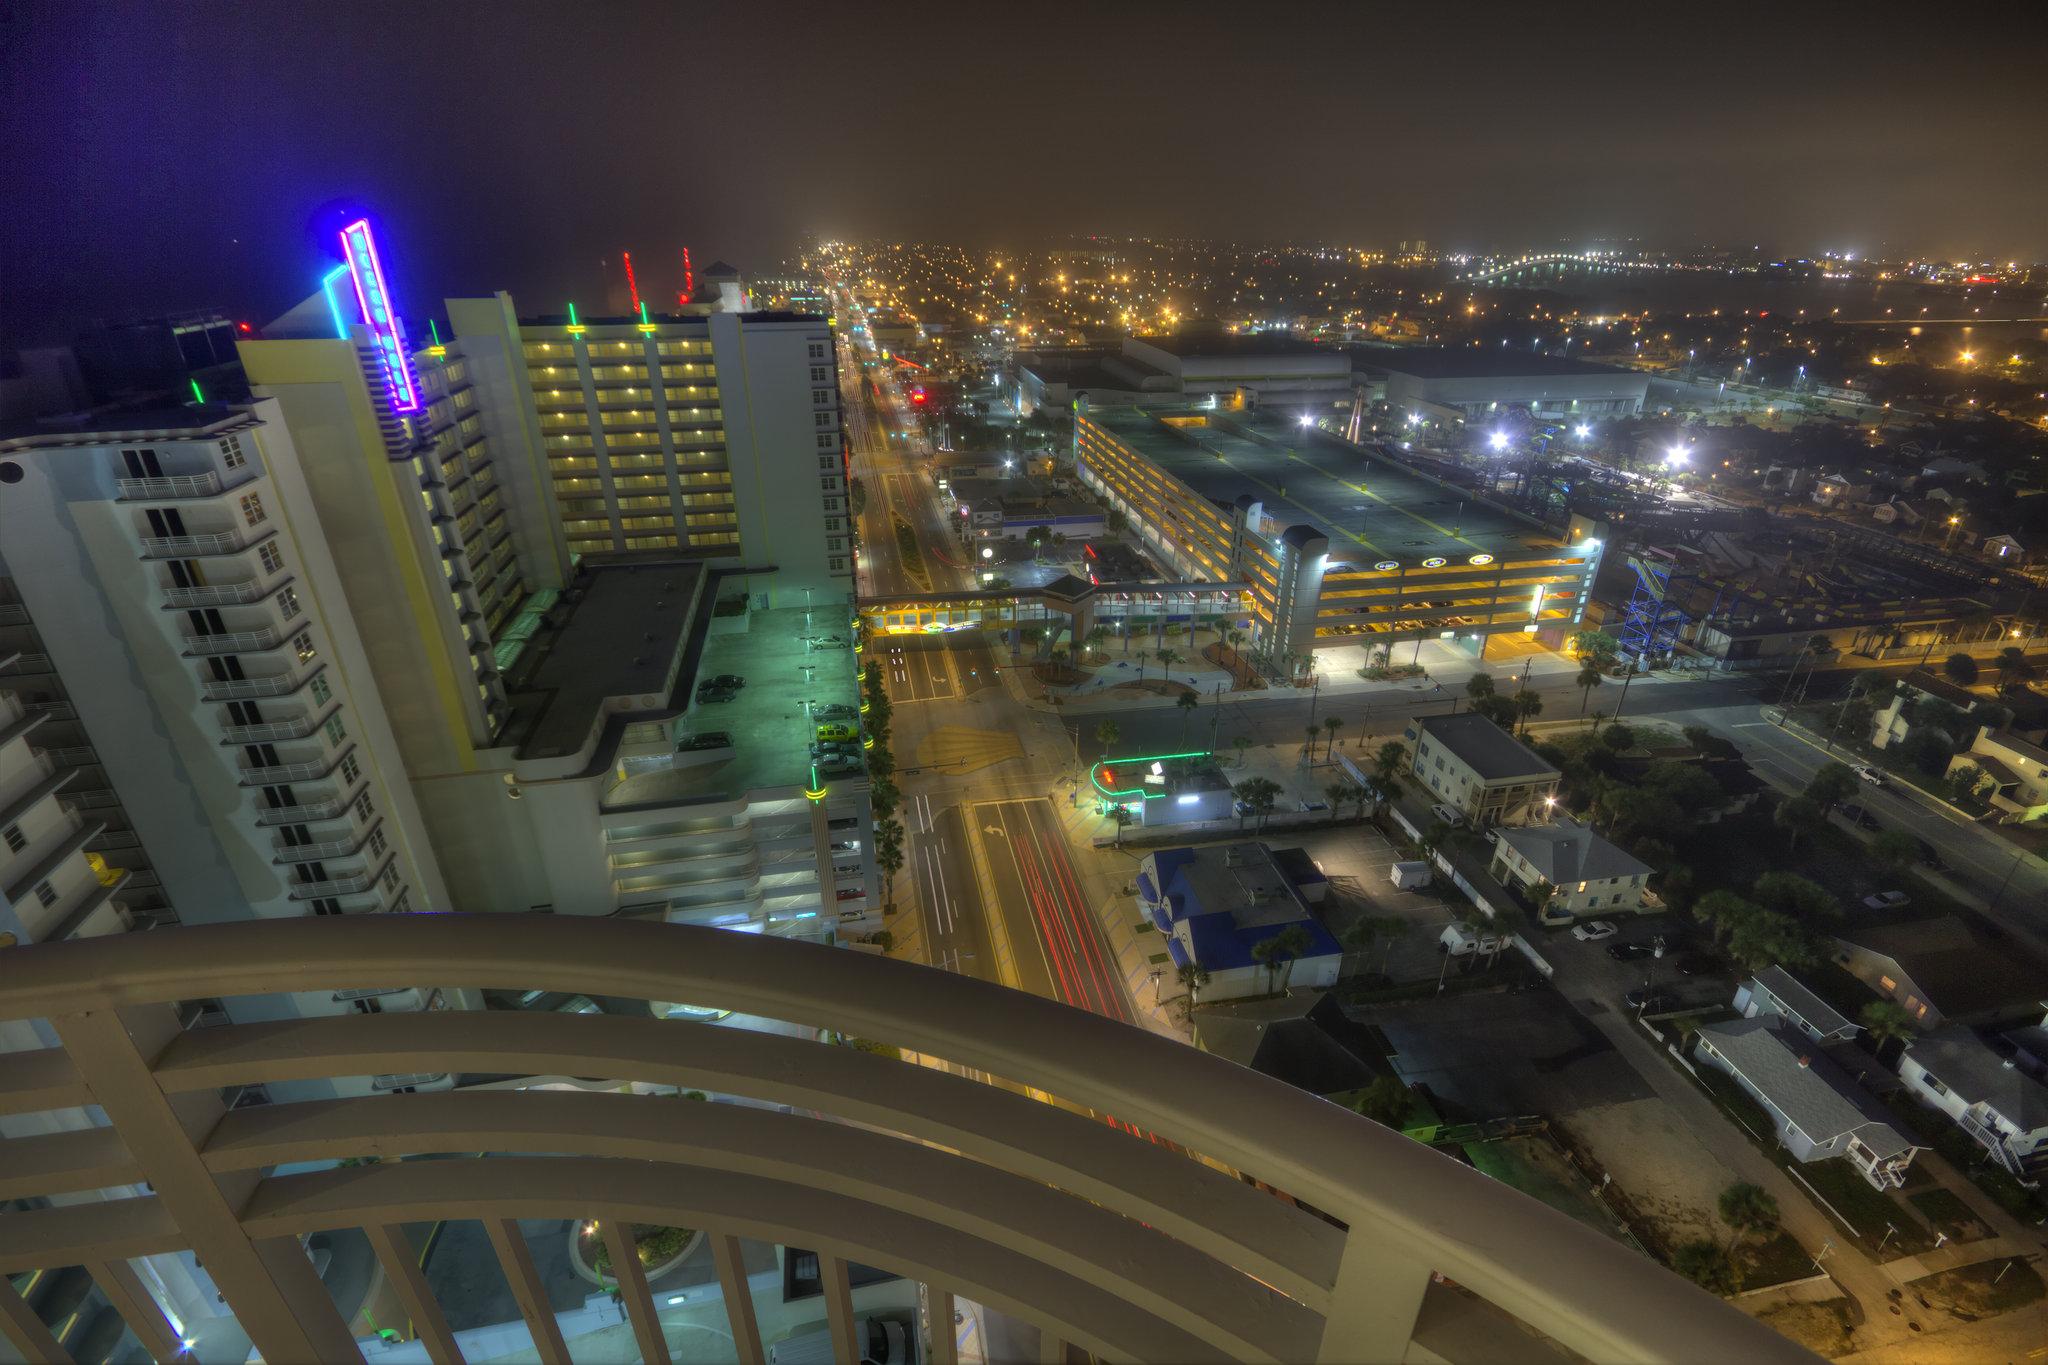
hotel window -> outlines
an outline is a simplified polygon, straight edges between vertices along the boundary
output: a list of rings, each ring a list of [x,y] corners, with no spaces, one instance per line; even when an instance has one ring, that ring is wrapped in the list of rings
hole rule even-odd
[[[822,410],[814,413],[815,424],[820,427],[828,427],[834,424],[836,414],[828,410]]]
[[[814,405],[823,406],[830,404],[833,399],[833,392],[828,389],[817,389],[812,392]]]
[[[818,384],[829,383],[831,377],[829,369],[822,367],[812,367],[811,372],[811,382]]]
[[[265,513],[258,494],[252,493],[243,496],[240,500],[240,507],[246,523],[252,527],[259,524],[265,520]]]
[[[302,631],[292,639],[292,646],[300,662],[309,662],[314,658],[316,653],[312,636],[309,631]]]
[[[809,346],[809,357],[814,360],[826,358],[826,344],[813,342]]]
[[[230,436],[221,441],[220,446],[222,461],[225,468],[234,469],[244,465],[245,459],[238,436]]]
[[[324,674],[314,676],[310,686],[310,692],[316,705],[324,705],[331,697],[331,689]]]
[[[371,857],[381,856],[387,847],[387,839],[381,827],[372,831],[368,843],[368,850]]]
[[[351,752],[343,758],[339,768],[343,785],[353,785],[360,776],[360,767],[355,755]]]
[[[33,890],[42,906],[46,908],[54,905],[59,898],[51,883],[47,879],[37,883]]]
[[[19,853],[26,847],[27,841],[18,824],[11,824],[3,831],[5,844],[10,852]]]
[[[353,810],[357,820],[366,823],[370,820],[373,810],[370,794],[366,791],[359,795],[353,804]]]
[[[818,445],[820,449],[831,449],[837,446],[837,436],[831,433],[818,433]]]
[[[341,716],[337,714],[329,719],[324,728],[325,735],[330,744],[339,744],[345,737],[345,729]]]
[[[283,619],[288,620],[300,613],[301,608],[295,592],[292,588],[286,587],[279,594],[278,599],[279,609]]]

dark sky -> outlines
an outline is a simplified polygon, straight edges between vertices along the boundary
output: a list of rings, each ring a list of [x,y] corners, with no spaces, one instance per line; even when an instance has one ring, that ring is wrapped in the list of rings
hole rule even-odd
[[[1040,233],[1127,232],[1381,244],[1414,237],[1465,248],[1628,235],[1679,248],[1699,241],[2033,259],[2048,257],[2048,6],[1637,4],[975,4],[637,2],[185,0],[0,0],[0,104],[8,137],[0,181],[0,334],[13,341],[68,336],[82,319],[215,303],[261,321],[308,292],[328,245],[308,228],[319,205],[350,198],[381,213],[400,303],[507,287],[533,312],[600,295],[598,258],[630,246],[647,285],[668,284],[678,246],[760,270],[812,231],[1024,246]]]

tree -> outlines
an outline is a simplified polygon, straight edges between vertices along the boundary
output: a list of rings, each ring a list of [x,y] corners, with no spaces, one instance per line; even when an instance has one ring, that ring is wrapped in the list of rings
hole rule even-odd
[[[903,843],[904,829],[901,823],[892,817],[875,819],[873,827],[875,840],[875,855],[878,868],[882,873],[886,909],[894,911],[895,876],[903,868],[905,860]]]
[[[2018,647],[2006,647],[2000,651],[1995,661],[1998,672],[1998,688],[2001,693],[2010,689],[2014,683],[2024,683],[2032,676],[2033,670],[2026,657],[2025,651]]]
[[[1824,813],[1830,812],[1838,804],[1845,801],[1859,790],[1859,780],[1852,769],[1840,761],[1829,761],[1822,764],[1815,772],[1804,789],[1803,796],[1819,805]]]
[[[1735,1182],[1722,1191],[1718,1200],[1718,1211],[1722,1221],[1734,1230],[1735,1238],[1730,1249],[1748,1233],[1764,1234],[1779,1226],[1780,1208],[1774,1197],[1760,1186],[1747,1182]]]
[[[1423,861],[1433,863],[1438,850],[1444,845],[1451,833],[1451,826],[1442,820],[1436,820],[1428,826],[1418,835],[1416,842],[1418,853]]]
[[[1354,1112],[1382,1125],[1400,1131],[1413,1107],[1413,1096],[1408,1086],[1394,1075],[1376,1077],[1360,1094],[1353,1104]]]
[[[1467,697],[1477,710],[1477,703],[1486,698],[1494,697],[1496,693],[1495,681],[1489,674],[1478,672],[1469,677],[1464,688]]]
[[[1294,961],[1310,946],[1311,941],[1305,928],[1299,924],[1289,924],[1278,932],[1254,945],[1250,955],[1267,968],[1269,980],[1269,992],[1276,993],[1286,990]]]
[[[1526,734],[1528,722],[1543,711],[1543,703],[1541,698],[1536,692],[1524,690],[1512,698],[1514,716],[1520,722],[1522,733]]]
[[[1725,1296],[1739,1292],[1742,1282],[1742,1275],[1739,1267],[1727,1250],[1712,1241],[1701,1239],[1687,1242],[1677,1247],[1671,1259],[1671,1267],[1675,1272],[1714,1294]]]
[[[1104,720],[1098,724],[1093,735],[1102,747],[1103,761],[1107,762],[1114,746],[1120,738],[1120,729],[1113,720]]]
[[[1128,528],[1129,523],[1127,515],[1121,511],[1113,508],[1105,513],[1105,528],[1112,537],[1121,537]]]
[[[1487,695],[1475,700],[1470,707],[1473,712],[1484,716],[1503,729],[1512,731],[1518,720],[1517,698],[1498,695]]]
[[[1408,753],[1401,741],[1389,740],[1380,745],[1373,755],[1372,775],[1380,794],[1379,799],[1380,805],[1399,789],[1408,759]]]
[[[1902,1006],[1892,1000],[1879,1000],[1866,1003],[1859,1013],[1858,1019],[1882,1060],[1887,1044],[1909,1040],[1915,1036],[1918,1021]]]
[[[1582,701],[1581,718],[1585,717],[1592,689],[1603,683],[1603,675],[1601,669],[1590,661],[1583,664],[1576,678],[1576,684],[1582,688]]]
[[[1740,756],[1740,749],[1730,741],[1714,734],[1706,726],[1694,724],[1683,727],[1683,736],[1698,754],[1710,758],[1736,758]]]
[[[1210,980],[1210,972],[1198,962],[1190,961],[1176,966],[1176,977],[1183,988],[1183,994],[1180,998],[1180,1011],[1184,1022],[1198,1001],[1198,990]]]
[[[1608,749],[1616,753],[1622,753],[1634,747],[1636,738],[1633,730],[1626,725],[1617,722],[1610,725],[1600,738],[1602,744]]]
[[[1096,624],[1088,633],[1086,637],[1087,644],[1095,649],[1098,654],[1102,653],[1101,645],[1112,634],[1106,625]]]
[[[1333,781],[1325,786],[1323,790],[1331,811],[1330,819],[1333,823],[1339,817],[1343,803],[1353,798],[1358,789],[1348,781]]]
[[[1199,697],[1193,691],[1183,691],[1177,698],[1175,704],[1181,715],[1180,747],[1184,749],[1186,741],[1186,730],[1194,712],[1199,705]]]
[[[1251,777],[1237,784],[1233,789],[1234,794],[1258,820],[1257,828],[1262,830],[1265,819],[1275,808],[1275,802],[1282,789],[1277,783],[1262,777]],[[1244,815],[1240,815],[1241,828]]]
[[[1975,763],[1960,763],[1945,776],[1945,784],[1952,797],[1958,801],[1973,799],[1986,777],[1984,770]]]
[[[1763,907],[1786,914],[1810,926],[1829,924],[1841,918],[1843,909],[1835,894],[1808,878],[1778,869],[1760,876],[1750,890],[1750,896]]]
[[[1826,826],[1826,814],[1820,804],[1809,796],[1794,796],[1780,801],[1773,815],[1774,823],[1789,832],[1788,851],[1795,851],[1801,837],[1815,833]]]
[[[1811,937],[1806,930],[1788,915],[1759,908],[1754,914],[1740,921],[1729,934],[1728,951],[1747,970],[1756,971],[1775,964],[1795,968],[1809,964],[1817,956]]]
[[[1974,685],[1978,680],[1980,673],[1978,664],[1974,657],[1966,653],[1956,652],[1947,657],[1942,667],[1944,675],[1951,681],[1960,686],[1967,687]]]
[[[1875,835],[1870,844],[1870,855],[1879,865],[1895,876],[1911,867],[1918,857],[1918,839],[1902,830],[1884,830]]]
[[[1122,831],[1135,820],[1129,809],[1124,804],[1118,804],[1111,807],[1109,814],[1115,825],[1114,846],[1120,848]]]
[[[1336,736],[1346,723],[1339,716],[1327,716],[1321,725],[1328,736],[1328,744],[1326,750],[1326,761],[1333,759]]]
[[[1603,666],[1619,656],[1620,640],[1602,629],[1593,628],[1577,631],[1570,637],[1569,646],[1571,654],[1580,661]]]
[[[1760,907],[1735,892],[1719,888],[1702,895],[1692,906],[1693,917],[1708,928],[1717,945],[1723,944],[1738,927],[1763,911]]]
[[[1233,737],[1231,743],[1236,752],[1236,766],[1243,767],[1246,752],[1253,742],[1248,736],[1240,735]]]
[[[1243,631],[1234,628],[1224,631],[1223,638],[1230,646],[1234,664],[1241,669],[1243,663],[1240,645],[1247,637]]]
[[[1643,776],[1642,788],[1669,796],[1687,815],[1696,815],[1718,808],[1726,802],[1727,796],[1720,784],[1695,763],[1688,761],[1659,760],[1650,764]]]
[[[1033,526],[1026,531],[1025,539],[1033,551],[1034,563],[1039,559],[1043,548],[1053,535],[1050,526]]]
[[[1184,657],[1176,651],[1170,648],[1161,648],[1153,656],[1161,666],[1163,681],[1172,666],[1184,661]]]
[[[1939,777],[1945,773],[1956,750],[1955,740],[1946,732],[1933,727],[1917,727],[1895,747],[1902,760],[1929,777]]]

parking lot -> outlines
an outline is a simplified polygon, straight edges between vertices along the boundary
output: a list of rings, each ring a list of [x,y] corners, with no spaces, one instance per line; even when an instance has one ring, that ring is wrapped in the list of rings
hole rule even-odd
[[[1395,982],[1436,978],[1443,963],[1436,944],[1443,927],[1470,915],[1471,909],[1447,882],[1422,890],[1400,890],[1391,883],[1391,868],[1400,857],[1387,836],[1368,826],[1350,826],[1292,831],[1269,840],[1277,845],[1298,844],[1317,862],[1330,882],[1329,898],[1322,908],[1329,929],[1340,936],[1360,917],[1400,920],[1407,928],[1397,938],[1377,937],[1365,956],[1370,971],[1384,971]]]

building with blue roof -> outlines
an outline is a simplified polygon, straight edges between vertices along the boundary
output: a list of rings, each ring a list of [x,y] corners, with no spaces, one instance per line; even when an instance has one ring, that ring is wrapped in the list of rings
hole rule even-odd
[[[1315,865],[1293,849],[1276,852],[1257,840],[1228,844],[1160,850],[1145,857],[1135,880],[1140,904],[1160,932],[1176,969],[1196,963],[1209,974],[1197,997],[1208,1002],[1269,994],[1294,987],[1324,988],[1336,982],[1343,950],[1313,912],[1308,895],[1289,867],[1299,865],[1313,870]],[[1289,933],[1298,929],[1299,952],[1268,958],[1260,945]]]

